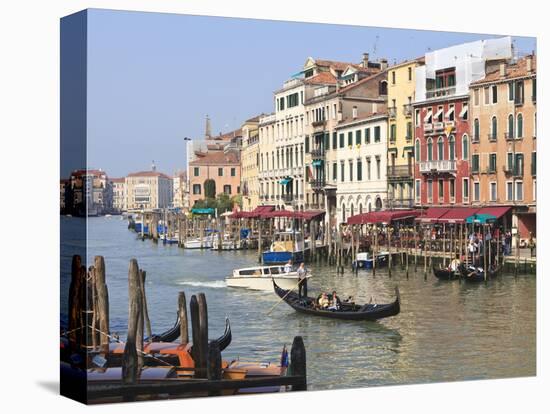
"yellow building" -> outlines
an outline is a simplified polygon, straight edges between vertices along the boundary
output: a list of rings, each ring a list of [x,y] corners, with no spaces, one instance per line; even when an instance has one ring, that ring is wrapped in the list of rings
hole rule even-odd
[[[415,68],[424,64],[424,57],[404,62],[393,66],[388,69],[388,142],[387,165],[388,193],[387,208],[408,208],[413,206],[414,156],[414,115],[412,105],[415,99]]]
[[[253,211],[259,204],[259,180],[258,182],[259,169],[259,116],[246,120],[242,127],[242,141],[241,164],[241,179],[242,207],[243,211]]]

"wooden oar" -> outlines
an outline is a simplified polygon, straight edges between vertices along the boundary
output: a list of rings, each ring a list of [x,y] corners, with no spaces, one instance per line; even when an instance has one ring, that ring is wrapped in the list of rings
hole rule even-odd
[[[301,282],[307,278],[307,274],[306,277],[306,278],[299,280],[297,284],[295,286],[288,290],[288,292],[271,308],[266,315],[268,315],[290,294],[291,290],[292,291],[297,287],[299,286]],[[272,279],[273,281],[273,278]]]

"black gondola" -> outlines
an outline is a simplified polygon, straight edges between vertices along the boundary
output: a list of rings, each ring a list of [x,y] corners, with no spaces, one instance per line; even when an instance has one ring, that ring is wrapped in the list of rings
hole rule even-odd
[[[463,280],[470,282],[481,282],[485,281],[485,277],[483,269],[480,268],[464,267],[461,270]],[[498,273],[498,269],[496,267],[492,267],[487,270],[487,279],[491,279],[496,277]]]
[[[353,303],[342,302],[339,310],[332,310],[318,309],[313,306],[316,302],[316,299],[311,297],[304,297],[300,298],[296,292],[291,291],[280,288],[273,279],[274,290],[276,294],[295,310],[302,313],[338,319],[351,320],[359,320],[372,321],[397,315],[400,311],[400,297],[399,290],[396,286],[396,300],[389,304],[373,304],[357,305]]]
[[[439,269],[433,266],[433,271],[435,276],[440,280],[456,280],[461,278],[462,276],[461,267],[463,266],[461,266],[455,271],[445,268]]]

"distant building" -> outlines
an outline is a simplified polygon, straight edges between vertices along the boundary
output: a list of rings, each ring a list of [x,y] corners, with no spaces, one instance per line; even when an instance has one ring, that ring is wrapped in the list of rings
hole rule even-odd
[[[242,204],[243,211],[253,211],[259,204],[259,182],[258,178],[259,170],[259,129],[258,131],[259,116],[247,120],[243,125],[242,130],[241,173],[241,182]]]
[[[69,193],[70,187],[70,180],[68,179],[61,179],[60,182],[60,213],[65,214],[67,210],[67,205],[70,205],[70,191]]]
[[[110,180],[112,191],[112,203],[114,212],[120,213],[127,210],[126,197],[126,182],[125,178],[111,178]]]
[[[112,207],[112,197],[111,188],[107,174],[101,170],[77,170],[72,172],[70,179],[70,189],[72,196],[72,206],[70,206],[71,213],[77,215],[86,215],[90,216],[101,215],[109,212]]]
[[[179,209],[188,210],[189,206],[189,192],[187,186],[187,173],[184,171],[178,171],[174,174],[173,181],[173,201],[172,206]]]
[[[127,176],[125,180],[127,194],[126,201],[128,211],[134,211],[143,209],[147,210],[171,207],[173,196],[173,189],[172,178],[167,175],[157,171],[154,165],[151,171],[144,171],[132,173]]]

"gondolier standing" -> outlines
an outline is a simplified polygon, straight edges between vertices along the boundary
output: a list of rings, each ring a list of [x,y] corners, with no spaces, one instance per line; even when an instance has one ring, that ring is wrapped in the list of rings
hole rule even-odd
[[[307,276],[307,271],[304,266],[304,263],[301,263],[297,271],[298,276],[299,280],[299,296],[300,298],[305,297],[307,297],[307,281],[306,274]]]

